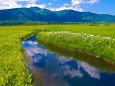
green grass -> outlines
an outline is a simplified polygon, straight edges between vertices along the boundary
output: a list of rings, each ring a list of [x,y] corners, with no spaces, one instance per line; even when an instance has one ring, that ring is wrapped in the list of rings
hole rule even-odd
[[[106,26],[104,25],[97,26],[79,25],[48,25],[42,26],[42,25],[40,26],[6,26],[0,27],[0,86],[30,86],[32,85],[31,80],[31,75],[26,68],[27,67],[23,57],[24,51],[23,47],[22,46],[21,41],[35,33],[38,30],[45,27],[46,31],[42,32],[38,34],[38,39],[48,43],[54,44],[54,45],[66,48],[68,48],[71,50],[78,50],[94,54],[95,55],[98,57],[109,60],[115,61],[115,56],[114,58],[115,52],[115,43],[113,39],[115,39],[115,25]],[[90,35],[89,36],[88,38],[82,38],[85,36],[85,37],[89,35],[87,34],[93,34],[94,35],[92,39],[93,39],[91,42],[90,38],[91,39]],[[61,31],[70,31],[68,32],[59,32]],[[102,38],[104,37],[112,37],[110,38]],[[95,36],[99,35],[101,36],[97,37]],[[88,33],[86,34],[84,35],[84,33]]]
[[[23,53],[24,55],[24,50],[21,44],[21,41],[26,38],[30,36],[36,32],[38,32],[36,31],[43,27],[44,26],[3,26],[5,27],[0,27],[0,86],[30,86],[32,85],[31,80],[31,74],[29,74],[28,70],[25,68],[27,67],[25,61],[24,63]]]
[[[105,60],[110,61],[114,63],[115,61],[115,38],[114,40],[115,36],[115,25],[106,26],[104,25],[96,26],[80,25],[59,25],[55,26],[50,26],[45,29],[47,30],[38,34],[38,40],[40,40],[44,42],[58,46],[63,48],[67,48],[71,50],[76,50],[82,52],[88,53],[94,55],[98,58],[101,58]]]
[[[115,38],[115,24],[111,24],[110,26],[105,26],[105,24],[102,24],[98,26],[89,26],[86,24],[87,25],[82,24],[78,25],[55,25],[47,27],[49,29],[51,30],[49,31],[68,31],[78,33],[82,33],[80,32],[85,33],[96,35],[99,35],[103,37],[110,37]]]
[[[98,59],[94,56],[80,52],[68,50],[64,48],[60,47],[50,44],[44,43],[46,42],[39,41],[39,44],[46,48],[47,49],[51,52],[55,52],[57,54],[61,56],[64,56],[68,58],[73,58],[77,60],[77,61],[81,61],[87,63],[92,66],[96,68],[97,69],[101,70],[102,71],[106,71],[108,73],[114,73],[115,71],[115,64],[111,64],[110,62],[103,61],[105,60]]]

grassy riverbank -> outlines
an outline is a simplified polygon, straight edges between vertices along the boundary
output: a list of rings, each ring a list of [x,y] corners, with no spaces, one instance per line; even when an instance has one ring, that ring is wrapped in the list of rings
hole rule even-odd
[[[61,56],[63,56],[69,58],[73,58],[77,60],[78,61],[84,62],[96,68],[97,69],[102,70],[100,71],[104,71],[108,73],[114,73],[115,71],[115,64],[110,64],[112,63],[99,59],[98,59],[94,56],[80,52],[68,50],[64,48],[60,47],[50,44],[44,43],[46,42],[39,41],[39,44],[46,48],[47,49],[51,52],[53,52]]]
[[[24,61],[23,55],[24,51],[22,46],[21,43],[22,40],[30,36],[36,32],[41,28],[44,26],[3,26],[5,27],[0,27],[0,86],[31,86],[31,76],[26,68],[26,63]]]
[[[115,38],[114,40],[115,36],[115,25],[106,26],[104,25],[96,26],[80,25],[61,25],[59,26],[60,25],[56,26],[46,27],[48,28],[47,31],[39,33],[38,36],[38,40],[40,40],[47,43],[55,45],[60,47],[69,49],[70,50],[76,50],[82,52],[88,53],[94,55],[98,58],[101,58],[114,63],[115,61]]]

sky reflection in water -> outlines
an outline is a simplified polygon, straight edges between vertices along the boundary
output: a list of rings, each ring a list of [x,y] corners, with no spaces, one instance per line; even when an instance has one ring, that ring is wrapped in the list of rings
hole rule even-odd
[[[39,44],[37,43],[36,35],[32,37],[31,37],[26,40],[22,42],[22,44],[25,49],[28,56],[32,58],[32,59],[33,64],[31,65],[37,69],[38,69],[38,73],[39,73],[41,78],[44,80],[45,84],[45,86],[115,86],[115,74],[108,74],[105,72],[101,72],[103,71],[98,70],[94,67],[93,67],[88,64],[87,63],[75,60],[72,58],[67,58],[54,53],[55,52],[50,52]]]

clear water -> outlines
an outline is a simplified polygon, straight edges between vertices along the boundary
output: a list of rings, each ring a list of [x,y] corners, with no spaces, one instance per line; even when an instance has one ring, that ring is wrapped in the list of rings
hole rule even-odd
[[[94,61],[92,64],[88,64],[92,62],[90,62],[83,60],[84,61],[80,60],[78,61],[77,59],[71,58],[75,56],[72,54],[74,56],[69,55],[69,58],[64,55],[55,53],[55,52],[49,50],[42,46],[37,42],[36,35],[35,35],[23,41],[22,44],[25,49],[26,52],[29,59],[28,64],[32,63],[31,64],[29,67],[30,72],[31,71],[33,75],[33,79],[35,83],[35,86],[115,86],[115,72],[114,70],[115,66],[107,65],[108,64],[103,65],[100,63],[103,63],[99,61],[99,63]],[[61,53],[66,52],[62,50]],[[88,59],[84,57],[86,60]],[[94,64],[93,65],[93,66],[90,65]],[[77,58],[76,56],[75,58]]]

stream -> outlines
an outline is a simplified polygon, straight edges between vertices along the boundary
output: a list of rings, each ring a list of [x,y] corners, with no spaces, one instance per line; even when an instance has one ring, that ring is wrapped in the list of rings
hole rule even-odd
[[[35,86],[115,86],[115,65],[113,65],[97,59],[88,58],[86,58],[91,56],[80,55],[74,52],[69,52],[65,50],[61,50],[53,47],[52,49],[51,47],[46,45],[42,45],[42,44],[37,42],[37,37],[36,39],[37,34],[31,37],[30,37],[22,42],[22,44],[27,54],[26,59],[28,65],[28,69],[32,74],[33,82]]]

